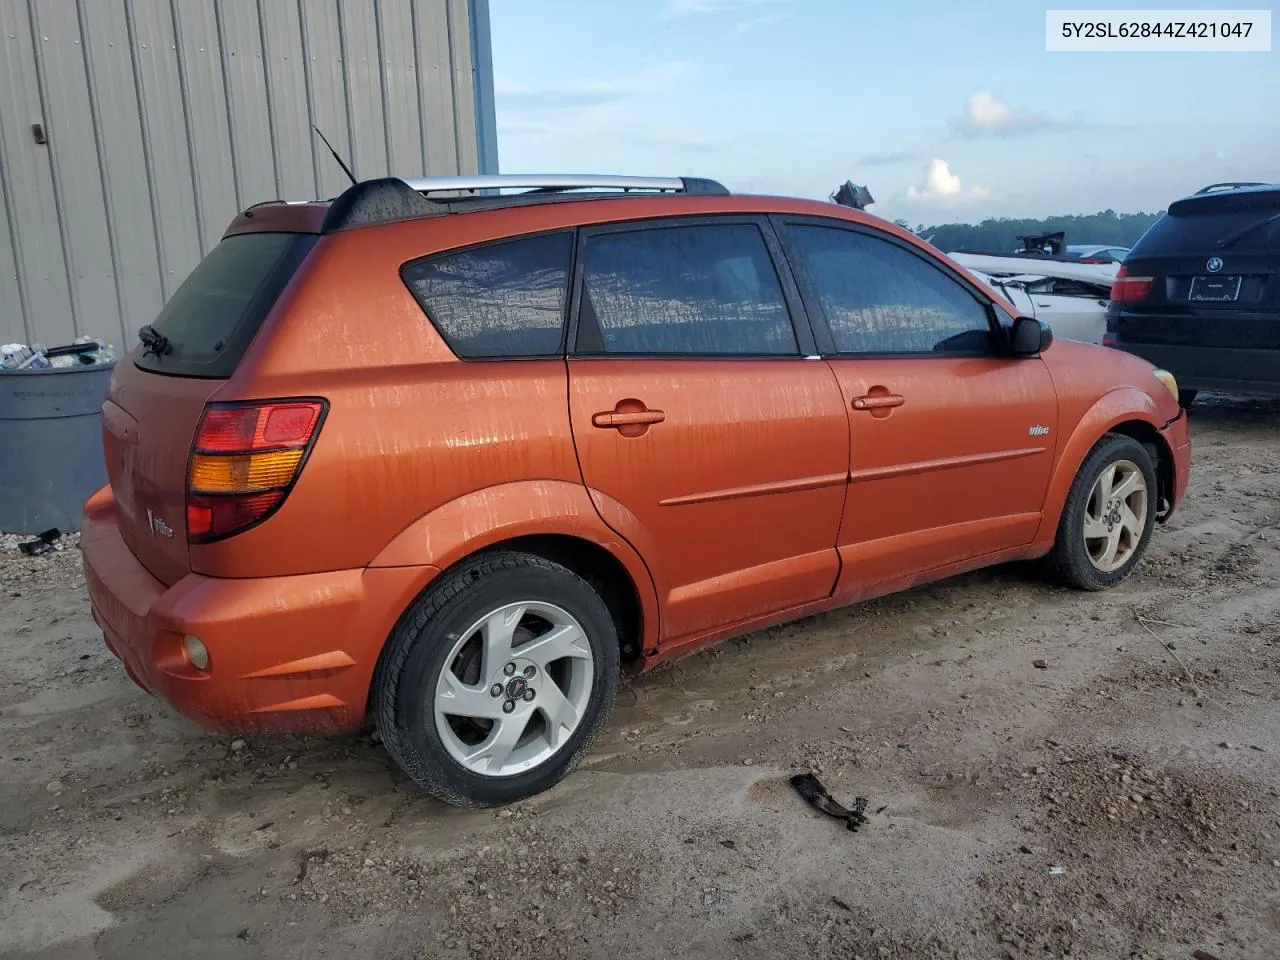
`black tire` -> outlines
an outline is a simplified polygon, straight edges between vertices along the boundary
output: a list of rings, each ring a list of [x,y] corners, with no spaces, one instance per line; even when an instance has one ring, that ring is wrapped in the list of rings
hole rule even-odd
[[[1061,518],[1054,546],[1047,559],[1048,565],[1055,578],[1064,584],[1081,590],[1096,591],[1112,587],[1125,579],[1145,554],[1153,532],[1158,504],[1157,476],[1151,453],[1139,442],[1128,436],[1109,434],[1102,438],[1086,458],[1072,483]],[[1091,559],[1085,542],[1084,523],[1093,487],[1110,464],[1125,460],[1132,462],[1141,470],[1147,488],[1145,524],[1136,549],[1123,565],[1112,571],[1100,570]]]
[[[1189,409],[1195,401],[1198,395],[1199,391],[1190,389],[1184,389],[1179,391],[1179,403],[1182,408]]]
[[[479,555],[444,574],[414,602],[394,629],[379,664],[373,690],[373,715],[390,756],[419,787],[442,801],[461,807],[485,807],[509,804],[547,790],[573,770],[605,724],[613,706],[620,679],[620,655],[616,626],[600,594],[586,580],[559,564],[534,555],[507,551]],[[592,652],[592,689],[580,722],[558,751],[530,770],[507,776],[486,776],[468,769],[449,754],[436,727],[433,692],[458,634],[489,612],[516,600],[533,600],[556,604],[574,617],[583,628]]]

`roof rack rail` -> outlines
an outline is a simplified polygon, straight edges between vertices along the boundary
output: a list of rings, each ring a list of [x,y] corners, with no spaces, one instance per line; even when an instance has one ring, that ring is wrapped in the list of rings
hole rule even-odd
[[[1198,196],[1219,191],[1258,186],[1270,186],[1271,184],[1267,182],[1255,181],[1243,181],[1239,182],[1224,182],[1211,184],[1197,191],[1195,195]]]
[[[412,189],[424,194],[447,192],[474,192],[484,190],[521,189],[536,192],[556,192],[584,189],[620,191],[648,191],[693,194],[727,194],[728,190],[721,184],[705,178],[661,177],[638,177],[595,175],[520,175],[499,174],[494,175],[400,178]]]
[[[722,184],[699,177],[605,177],[592,174],[584,175],[513,176],[509,174],[491,174],[471,177],[385,177],[375,180],[364,180],[349,187],[329,205],[321,231],[327,233],[362,226],[446,215],[452,213],[535,203],[663,194],[727,196],[729,192]],[[519,190],[524,192],[502,194],[500,190]]]

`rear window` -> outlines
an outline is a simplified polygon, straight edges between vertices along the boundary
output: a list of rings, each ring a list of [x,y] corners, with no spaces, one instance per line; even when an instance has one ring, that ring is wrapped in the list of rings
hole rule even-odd
[[[1206,204],[1204,209],[1166,214],[1154,223],[1137,243],[1130,257],[1215,253],[1219,241],[1240,234],[1226,249],[1242,252],[1275,251],[1280,248],[1280,208],[1273,204],[1250,208],[1230,207]]]
[[[408,263],[402,269],[403,280],[455,354],[464,359],[533,358],[561,355],[573,233],[563,232],[492,243]]]
[[[221,241],[191,273],[166,304],[150,326],[168,341],[168,349],[161,357],[147,350],[135,360],[139,367],[167,374],[229,378],[286,285],[317,239],[312,235],[285,233],[253,233],[229,237]]]

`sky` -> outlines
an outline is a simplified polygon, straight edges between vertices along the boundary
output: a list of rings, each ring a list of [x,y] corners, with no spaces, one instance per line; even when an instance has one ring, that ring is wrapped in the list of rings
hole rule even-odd
[[[845,179],[867,185],[877,200],[870,212],[914,225],[1099,211],[1153,212],[1213,181],[1280,179],[1280,16],[1273,26],[1273,53],[1049,53],[1045,51],[1045,5],[1021,0],[876,0],[490,0],[500,170],[509,173],[595,173],[710,176],[736,191],[827,198]],[[1240,9],[1248,4],[1195,1],[1199,9]],[[1092,2],[1089,9],[1129,9],[1138,4]]]

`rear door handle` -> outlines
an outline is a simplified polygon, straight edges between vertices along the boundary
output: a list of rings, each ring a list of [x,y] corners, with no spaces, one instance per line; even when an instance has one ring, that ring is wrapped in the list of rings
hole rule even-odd
[[[854,410],[871,410],[884,409],[902,406],[905,402],[904,396],[893,394],[861,396],[856,398],[851,402]]]
[[[618,428],[636,425],[647,425],[663,422],[665,418],[665,412],[658,410],[643,410],[622,412],[612,411],[593,414],[592,421],[594,426],[602,428]]]

